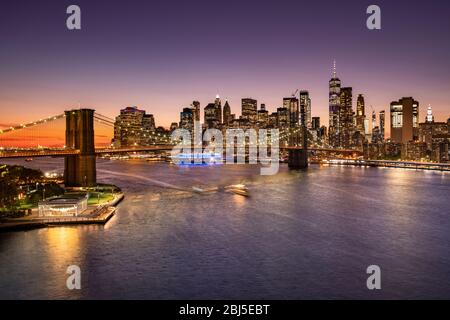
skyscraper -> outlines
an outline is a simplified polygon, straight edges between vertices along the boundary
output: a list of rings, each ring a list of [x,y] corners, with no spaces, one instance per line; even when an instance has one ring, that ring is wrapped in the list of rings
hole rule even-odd
[[[336,73],[336,64],[334,60],[333,67],[333,71],[331,80],[329,82],[329,134],[329,144],[333,147],[340,147],[339,116],[340,102],[341,86],[341,82]]]
[[[222,108],[220,96],[217,93],[216,98],[214,103],[216,110],[216,117],[218,121],[219,125],[223,123],[222,118]]]
[[[143,117],[142,122],[143,120],[143,128],[145,132],[153,131],[156,129],[155,122],[153,114],[144,114]]]
[[[120,114],[116,118],[114,125],[114,144],[117,146],[125,146],[148,145],[150,142],[151,136],[150,132],[155,130],[155,122],[152,114],[146,114],[146,112],[135,107],[127,107],[120,110]]]
[[[339,128],[340,142],[339,146],[346,149],[350,148],[351,143],[351,139],[353,132],[353,124],[352,93],[352,87],[345,87],[341,88],[340,97],[339,120]]]
[[[241,100],[242,114],[242,119],[248,120],[250,124],[251,125],[255,125],[257,121],[257,100],[250,98],[244,98]]]
[[[231,122],[231,109],[229,104],[227,100],[226,100],[225,104],[223,108],[223,123],[227,126],[229,126]]]
[[[287,108],[283,107],[281,108],[277,108],[277,127],[280,128],[280,129],[289,127],[289,111]]]
[[[366,140],[370,140],[370,119],[367,117],[365,117],[364,120],[364,135]]]
[[[395,101],[390,104],[391,128],[391,139],[393,142],[406,144],[409,141],[414,141],[414,135],[415,121],[418,121],[419,109],[419,103],[411,97],[405,97],[397,101]],[[417,125],[418,128],[418,122]]]
[[[278,125],[278,112],[272,112],[268,117],[268,127],[272,128],[276,128]]]
[[[219,124],[219,120],[217,110],[216,104],[214,103],[209,103],[204,109],[204,121],[208,129],[209,128],[217,128]]]
[[[434,118],[432,108],[430,104],[427,109],[427,114],[425,122],[430,123],[434,122]]]
[[[180,119],[179,128],[185,129],[190,131],[192,132],[193,131],[194,123],[194,109],[192,108],[183,108],[183,110],[180,114]]]
[[[194,121],[200,121],[200,102],[198,101],[193,101],[191,106],[192,106],[193,109]]]
[[[365,131],[364,127],[365,111],[365,100],[363,95],[359,94],[357,98],[356,120],[356,131],[360,131],[360,134],[364,135]]]
[[[419,105],[416,101],[414,104],[413,102],[413,140],[416,141],[419,139]]]
[[[372,132],[376,126],[377,128],[376,114],[375,110],[373,110],[372,113]]]
[[[289,127],[297,127],[299,124],[299,119],[300,121],[299,114],[299,100],[295,97],[288,97],[283,99],[283,107],[287,109],[288,111],[288,117]]]
[[[384,142],[385,140],[385,111],[383,110],[379,112],[379,122],[380,134],[380,138],[381,142]]]
[[[306,127],[310,129],[312,127],[311,118],[311,100],[309,94],[309,92],[305,90],[301,91],[300,92],[300,118],[304,115],[306,116],[305,121]]]
[[[257,123],[259,128],[263,128],[267,127],[269,120],[269,114],[267,110],[266,109],[265,104],[261,104],[261,107],[259,111],[258,109],[258,118]]]
[[[374,143],[378,143],[379,139],[380,131],[376,121],[376,114],[375,110],[372,110],[371,123],[372,123],[371,126],[372,130],[371,131],[371,142]]]
[[[312,128],[313,130],[317,130],[320,129],[320,117],[313,117],[312,120]]]

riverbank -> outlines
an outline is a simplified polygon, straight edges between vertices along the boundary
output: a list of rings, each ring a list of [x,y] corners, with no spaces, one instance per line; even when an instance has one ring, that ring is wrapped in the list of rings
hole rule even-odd
[[[0,232],[24,231],[55,226],[96,224],[104,225],[114,216],[117,206],[124,198],[124,193],[116,195],[112,201],[99,206],[92,210],[87,214],[75,217],[42,218],[20,219],[8,219],[4,222],[0,223]]]
[[[312,163],[323,165],[353,166],[360,167],[381,167],[392,168],[407,169],[424,170],[443,171],[450,172],[450,164],[446,163],[417,162],[407,161],[385,160],[360,160],[342,159],[337,160],[328,160],[313,162]]]

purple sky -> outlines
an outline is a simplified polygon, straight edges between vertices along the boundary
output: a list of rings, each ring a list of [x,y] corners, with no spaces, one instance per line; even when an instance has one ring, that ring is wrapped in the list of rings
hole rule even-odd
[[[403,96],[412,96],[421,102],[421,120],[423,122],[428,104],[432,105],[437,120],[443,121],[450,117],[449,97],[450,87],[450,1],[320,1],[257,1],[239,0],[216,1],[80,0],[37,1],[10,0],[2,2],[0,13],[0,124],[19,123],[54,114],[79,105],[92,108],[113,118],[123,106],[136,105],[155,115],[157,124],[167,126],[173,121],[179,121],[179,112],[193,100],[199,100],[203,108],[218,92],[223,99],[228,98],[233,113],[240,114],[240,98],[253,97],[272,111],[281,105],[283,96],[288,96],[297,89],[306,89],[311,92],[313,116],[321,116],[322,124],[328,124],[328,81],[331,75],[332,60],[336,58],[338,75],[345,86],[352,86],[355,94],[364,93],[367,103],[377,110],[388,109],[389,103]],[[77,3],[82,9],[82,31],[70,31],[65,28],[66,6]],[[382,8],[382,31],[369,31],[366,27],[366,7],[376,3]]]

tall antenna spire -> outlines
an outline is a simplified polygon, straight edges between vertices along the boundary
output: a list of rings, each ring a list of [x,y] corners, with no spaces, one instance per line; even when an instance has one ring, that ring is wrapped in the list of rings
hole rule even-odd
[[[334,58],[333,63],[333,75],[332,73],[333,78],[336,78],[336,61]]]

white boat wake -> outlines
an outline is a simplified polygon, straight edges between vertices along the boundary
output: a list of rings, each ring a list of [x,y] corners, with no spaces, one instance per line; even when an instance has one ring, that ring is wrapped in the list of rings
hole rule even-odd
[[[153,184],[161,187],[179,190],[184,191],[193,191],[186,188],[184,188],[171,184],[167,183],[157,180],[145,177],[138,175],[126,173],[122,173],[114,171],[105,170],[101,169],[97,169],[97,172],[99,172],[117,176],[129,177],[149,182],[153,183]]]

